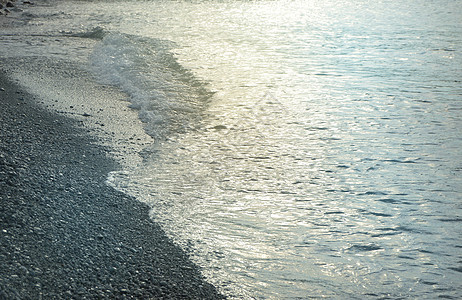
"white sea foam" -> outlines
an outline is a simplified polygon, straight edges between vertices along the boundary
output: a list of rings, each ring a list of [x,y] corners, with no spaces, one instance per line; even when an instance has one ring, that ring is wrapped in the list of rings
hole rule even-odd
[[[102,40],[95,48],[91,57],[91,63],[92,69],[101,82],[117,86],[123,91],[129,95],[130,107],[139,110],[139,117],[145,124],[146,131],[157,140],[165,139],[169,134],[176,133],[193,125],[192,121],[202,110],[210,95],[202,85],[185,69],[180,66],[174,57],[169,51],[170,43],[160,40],[119,33],[111,33],[104,36]]]
[[[103,27],[99,26],[95,26],[97,27],[94,27],[89,30],[84,30],[76,32],[69,32],[68,34],[71,36],[84,38],[97,39],[103,39],[107,32],[106,31]]]

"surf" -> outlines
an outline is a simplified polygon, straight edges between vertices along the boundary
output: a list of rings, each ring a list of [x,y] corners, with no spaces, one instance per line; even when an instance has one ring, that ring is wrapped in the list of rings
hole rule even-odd
[[[116,86],[122,91],[128,95],[129,107],[138,111],[139,117],[144,124],[146,132],[157,141],[164,140],[173,134],[178,134],[194,127],[206,107],[212,94],[208,89],[206,82],[199,80],[187,69],[181,66],[170,51],[174,43],[168,41],[116,32],[108,32],[95,47],[90,57],[90,65],[92,70],[99,82]]]

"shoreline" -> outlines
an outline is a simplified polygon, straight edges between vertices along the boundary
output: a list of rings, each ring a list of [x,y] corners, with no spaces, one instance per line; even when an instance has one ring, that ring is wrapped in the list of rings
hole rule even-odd
[[[22,7],[27,6],[34,6],[35,4],[36,3],[28,0],[17,1],[15,0],[0,0],[0,16],[7,16],[12,13],[17,12],[22,12]]]
[[[0,198],[2,202],[0,214],[0,298],[13,299],[34,298],[140,298],[219,299],[224,298],[201,274],[198,266],[191,262],[187,254],[172,242],[157,224],[150,219],[148,206],[108,186],[105,182],[107,174],[118,167],[117,162],[107,156],[108,149],[97,144],[95,139],[73,119],[49,111],[39,106],[27,92],[10,80],[0,71],[0,97],[3,109],[0,113],[1,128],[0,135]]]

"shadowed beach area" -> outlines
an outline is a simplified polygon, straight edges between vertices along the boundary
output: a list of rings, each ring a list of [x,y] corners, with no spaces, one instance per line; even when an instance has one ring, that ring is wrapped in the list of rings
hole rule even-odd
[[[34,102],[33,97],[0,73],[0,99],[2,108],[0,112],[0,273],[0,299],[81,298],[172,298],[213,299],[222,298],[213,286],[205,282],[197,266],[192,263],[186,254],[169,240],[159,226],[149,219],[147,206],[106,185],[105,181],[108,173],[116,168],[117,164],[106,156],[107,149],[96,144],[94,139],[76,121],[43,109]]]

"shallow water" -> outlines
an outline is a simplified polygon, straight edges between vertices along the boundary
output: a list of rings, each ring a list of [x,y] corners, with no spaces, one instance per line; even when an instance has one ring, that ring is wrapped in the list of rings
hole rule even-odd
[[[52,7],[36,9],[28,22],[45,35],[27,41],[33,46],[0,53],[15,56],[45,55],[75,62],[91,72],[100,83],[118,86],[137,111],[146,131],[157,141],[142,152],[144,162],[108,175],[110,184],[152,205],[152,215],[175,241],[191,252],[194,260],[204,268],[204,274],[226,294],[234,297],[279,298],[462,298],[461,273],[462,171],[462,70],[462,10],[457,1],[383,1],[375,4],[365,1],[304,1],[140,2],[64,2]],[[2,38],[2,43],[13,49],[25,40],[19,35]]]

